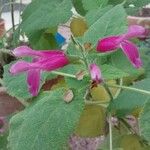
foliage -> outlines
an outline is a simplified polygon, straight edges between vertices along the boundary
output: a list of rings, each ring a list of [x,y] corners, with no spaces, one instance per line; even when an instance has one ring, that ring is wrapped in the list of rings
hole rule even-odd
[[[140,131],[142,136],[148,141],[150,141],[150,131],[149,133],[150,129],[149,130],[150,126],[149,128],[150,118],[150,99],[148,99],[145,103],[143,110],[143,111],[140,116],[140,121],[139,119],[140,123]]]
[[[21,150],[31,149],[35,150],[39,149],[49,150],[47,149],[51,148],[55,150],[62,149],[65,145],[68,139],[70,134],[73,132],[76,122],[77,122],[83,107],[83,104],[82,93],[76,93],[74,90],[74,97],[72,101],[68,104],[63,100],[64,89],[60,89],[55,91],[44,93],[40,93],[42,94],[38,97],[34,99],[36,101],[22,112],[16,115],[11,119],[10,124],[11,125],[9,139],[9,147],[13,150],[18,150],[23,149]]]
[[[83,41],[86,42],[92,43],[94,46],[98,40],[99,39],[105,36],[112,35],[120,34],[126,30],[126,24],[125,22],[126,14],[124,10],[122,5],[118,5],[114,7],[107,12],[102,15],[95,23],[91,25],[88,31],[84,34]],[[120,28],[117,27],[119,26]]]
[[[140,93],[136,93],[125,90],[110,104],[110,106],[111,110],[115,111],[117,116],[123,117],[121,116],[123,116],[131,113],[134,109],[138,108],[142,108],[146,102],[148,99],[149,101],[149,95],[142,94]],[[143,90],[148,90],[149,92],[150,88],[149,86],[150,80],[150,79],[145,79],[136,83],[132,86],[130,87],[132,87]]]
[[[8,94],[16,98],[23,103],[28,104],[23,111],[19,112],[12,117],[10,121],[10,130],[8,138],[8,147],[12,150],[26,150],[30,149],[35,150],[45,150],[52,149],[57,150],[68,149],[67,143],[70,136],[73,133],[83,137],[94,137],[102,135],[107,136],[102,149],[109,149],[111,146],[111,141],[113,141],[113,148],[118,149],[124,147],[124,143],[131,141],[127,140],[124,141],[124,137],[132,137],[140,145],[145,145],[150,142],[149,114],[149,102],[150,88],[149,67],[150,61],[149,56],[149,48],[145,49],[145,43],[142,47],[140,40],[134,41],[140,47],[140,53],[144,63],[143,68],[137,69],[133,67],[123,53],[121,49],[117,49],[118,45],[116,45],[116,50],[105,53],[98,53],[97,48],[97,44],[99,40],[108,36],[123,34],[127,32],[127,14],[130,14],[130,4],[135,5],[134,11],[148,3],[148,0],[125,0],[44,0],[33,0],[25,9],[22,14],[22,20],[20,24],[17,28],[14,34],[15,40],[19,41],[20,36],[24,35],[28,37],[27,45],[36,50],[52,50],[65,49],[62,57],[66,56],[69,63],[65,66],[56,70],[51,69],[41,66],[34,66],[33,64],[41,60],[45,60],[49,62],[55,61],[44,51],[36,52],[37,56],[31,67],[30,65],[24,69],[28,70],[37,68],[42,70],[42,76],[40,82],[40,90],[38,95],[34,97],[29,93],[25,74],[21,72],[21,74],[14,76],[10,74],[9,70],[11,66],[15,61],[4,66],[4,72],[2,84],[6,87]],[[67,38],[67,48],[57,42],[56,36],[58,32],[59,27],[67,22],[66,28],[70,28],[71,35],[69,41]],[[133,115],[134,110],[138,110],[138,115],[135,117],[140,117],[140,134],[134,135],[133,128],[125,121],[127,115]],[[110,128],[112,116],[118,119],[117,123],[112,132]],[[93,73],[90,65],[95,63],[100,70],[96,69]],[[71,11],[73,6],[78,14]],[[28,56],[24,61],[31,62]],[[45,90],[43,85],[50,87]],[[100,71],[102,74],[95,74]],[[59,57],[58,54],[53,57]],[[123,146],[120,145],[122,140]],[[112,42],[111,45],[116,44]]]

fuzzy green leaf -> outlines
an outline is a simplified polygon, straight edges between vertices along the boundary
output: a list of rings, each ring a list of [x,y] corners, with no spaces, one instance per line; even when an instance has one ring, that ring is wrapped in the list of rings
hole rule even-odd
[[[140,69],[138,69],[134,68],[132,64],[130,63],[128,59],[124,54],[121,49],[115,52],[111,55],[111,61],[113,66],[120,69],[125,72],[126,72],[130,75],[139,75],[140,73]]]
[[[89,10],[96,9],[100,7],[106,6],[108,1],[109,0],[82,0],[83,6],[85,10]]]
[[[146,102],[141,115],[140,116],[139,122],[140,124],[140,131],[142,136],[149,142],[150,142],[150,125],[149,127],[150,123],[150,100],[149,98],[147,102]]]
[[[86,33],[84,34],[83,41],[84,43],[89,42],[87,43],[92,43],[93,45],[97,45],[96,44],[99,39],[105,37],[103,36],[108,36],[113,35],[120,34],[126,31],[127,26],[126,25],[126,14],[124,9],[122,5],[118,5],[114,7],[107,12],[101,17],[92,25],[90,27]],[[118,27],[119,25],[119,29]]]
[[[10,122],[10,134],[8,139],[9,141],[9,147],[11,147],[11,150],[30,150],[28,149],[37,150],[50,150],[48,149],[57,150],[62,150],[64,147],[70,135],[73,131],[78,120],[81,112],[83,108],[83,104],[82,93],[78,93],[72,92],[74,93],[74,97],[72,101],[68,104],[63,99],[64,89],[60,89],[55,91],[44,93],[43,93],[38,97],[34,99],[34,104],[31,105],[23,111],[13,117]]]
[[[129,74],[125,72],[120,69],[114,67],[110,65],[102,65],[101,68],[103,77],[105,78],[103,79],[117,79],[125,77],[129,75]]]
[[[72,14],[71,12],[72,2],[69,0],[41,0],[37,0],[35,1],[34,1],[30,4],[27,7],[23,13],[23,17],[22,18],[23,20],[20,26],[23,32],[28,33],[32,32],[32,31],[44,29],[51,27],[54,27],[60,24],[60,23],[64,23],[68,21]]]
[[[82,0],[72,0],[73,2],[73,6],[74,6],[76,10],[79,14],[84,16],[86,13],[86,11],[83,7],[83,5]]]
[[[96,22],[99,18],[103,16],[103,14],[107,12],[108,10],[112,8],[112,6],[108,6],[103,8],[99,7],[100,8],[96,9],[89,11],[88,12],[85,17],[88,24],[90,26]]]
[[[115,111],[118,116],[127,115],[125,114],[130,114],[134,109],[138,108],[142,108],[147,100],[149,99],[149,95],[142,94],[137,92],[126,90],[124,90],[110,105],[110,107],[113,112]],[[149,78],[138,82],[132,86],[131,87],[148,91],[150,91],[150,85],[149,87],[150,81],[150,79]]]

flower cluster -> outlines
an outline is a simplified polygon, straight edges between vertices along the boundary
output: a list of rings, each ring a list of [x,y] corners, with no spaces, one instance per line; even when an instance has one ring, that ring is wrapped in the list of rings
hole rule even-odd
[[[15,49],[14,48],[13,54],[17,57],[29,56],[33,58],[32,61],[33,62],[19,61],[12,65],[10,69],[10,73],[14,75],[24,72],[27,72],[27,80],[29,92],[34,96],[38,95],[39,90],[40,80],[40,76],[42,71],[51,71],[62,67],[70,63],[64,52],[60,50],[40,51],[33,50],[30,48],[26,46],[22,46]],[[141,37],[145,34],[145,30],[142,26],[134,25],[129,27],[127,33],[119,35],[111,36],[104,38],[99,40],[97,46],[97,51],[100,52],[107,52],[114,51],[120,48],[122,49],[124,53],[135,68],[138,68],[142,66],[142,61],[141,61],[137,46],[131,42],[130,43],[129,39],[137,37]],[[89,69],[91,76],[92,81],[93,81],[97,84],[101,83],[103,81],[100,69],[96,64],[91,64],[90,66],[89,64]]]

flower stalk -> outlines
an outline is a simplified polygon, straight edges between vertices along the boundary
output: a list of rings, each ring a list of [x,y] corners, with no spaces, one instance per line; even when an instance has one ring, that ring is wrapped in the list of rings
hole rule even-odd
[[[146,90],[139,89],[132,87],[125,86],[121,85],[113,84],[108,84],[107,82],[107,86],[110,87],[114,87],[123,89],[136,92],[146,95],[150,95],[150,91],[146,91]]]

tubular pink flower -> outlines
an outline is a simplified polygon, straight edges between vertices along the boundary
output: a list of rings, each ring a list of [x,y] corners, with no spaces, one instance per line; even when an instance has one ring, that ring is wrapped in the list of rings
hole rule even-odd
[[[18,47],[13,50],[13,54],[17,57],[22,57],[26,56],[35,57],[35,56],[42,57],[51,57],[55,56],[56,58],[56,55],[60,56],[64,55],[63,51],[59,50],[47,50],[43,51],[45,50],[38,51],[40,50],[36,51],[38,50],[32,50],[30,47],[26,46],[22,46]]]
[[[96,64],[90,64],[89,69],[91,75],[91,79],[98,84],[102,82],[102,77],[100,69]]]
[[[129,41],[127,41],[131,38],[142,37],[144,34],[145,36],[145,28],[141,27],[143,26],[133,25],[128,28],[128,32],[124,34],[116,36],[111,36],[104,38],[100,40],[99,41],[97,45],[97,51],[100,52],[108,52],[118,50],[116,49],[120,48],[122,49],[124,53],[135,68],[140,68],[142,66],[142,62],[140,58],[140,55],[138,51],[138,47],[134,44]]]
[[[22,46],[15,49],[14,48],[13,54],[18,57],[29,56],[33,58],[32,62],[20,61],[17,62],[11,66],[10,70],[9,70],[11,74],[16,75],[25,72],[27,72],[27,81],[29,92],[34,96],[36,96],[37,95],[39,91],[40,81],[40,76],[42,71],[50,71],[55,70],[59,68],[63,67],[69,63],[69,61],[64,52],[60,50],[44,51],[39,51],[33,50],[30,48],[26,46]]]

